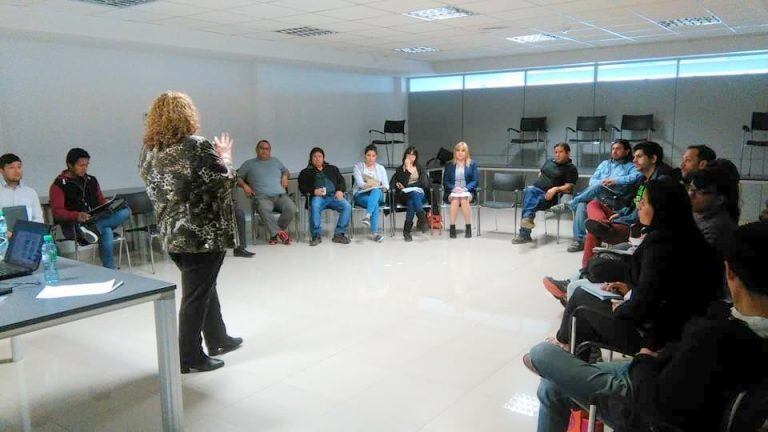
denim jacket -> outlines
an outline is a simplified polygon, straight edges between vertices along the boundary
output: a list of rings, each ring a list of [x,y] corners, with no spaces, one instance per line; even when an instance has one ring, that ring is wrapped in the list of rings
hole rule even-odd
[[[614,179],[617,185],[634,185],[643,175],[635,168],[634,164],[630,161],[623,162],[610,159],[602,162],[597,168],[591,177],[589,181],[590,186],[597,184],[602,180],[607,179]]]

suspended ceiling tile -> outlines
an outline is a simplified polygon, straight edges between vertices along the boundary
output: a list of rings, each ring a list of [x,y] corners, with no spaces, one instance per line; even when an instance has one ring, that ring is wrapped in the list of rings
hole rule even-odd
[[[319,12],[320,14],[343,19],[355,20],[360,19],[371,18],[388,14],[388,12],[366,6],[357,5],[352,7],[330,10]]]
[[[314,12],[350,7],[354,6],[354,3],[343,0],[280,0],[272,4],[308,12]]]
[[[297,26],[306,26],[323,27],[327,24],[339,22],[340,20],[337,18],[321,15],[314,13],[310,13],[308,14],[304,14],[281,17],[278,18],[283,22],[294,24]]]
[[[298,15],[305,12],[297,9],[283,7],[272,4],[256,3],[248,6],[232,8],[227,10],[229,12],[255,18],[277,18],[294,15]]]

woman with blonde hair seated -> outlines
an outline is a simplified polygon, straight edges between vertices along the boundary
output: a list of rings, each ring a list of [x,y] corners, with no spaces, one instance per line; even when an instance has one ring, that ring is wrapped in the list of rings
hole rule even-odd
[[[446,164],[443,174],[444,200],[450,204],[450,238],[456,238],[456,230],[455,226],[458,210],[461,208],[465,224],[465,238],[471,238],[471,212],[470,203],[474,200],[478,182],[478,172],[477,163],[471,159],[468,145],[463,141],[457,143],[454,148],[452,160]]]

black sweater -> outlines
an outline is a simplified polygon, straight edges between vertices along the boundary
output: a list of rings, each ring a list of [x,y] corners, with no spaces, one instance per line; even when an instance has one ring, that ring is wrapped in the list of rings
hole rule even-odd
[[[742,321],[729,317],[725,318],[694,320],[687,326],[679,343],[668,345],[657,358],[647,355],[636,355],[630,367],[634,408],[678,427],[685,431],[713,431],[718,429],[728,404],[747,386],[767,382],[768,340],[760,338]]]
[[[419,174],[418,182],[411,184],[409,184],[410,173],[405,170],[402,166],[398,167],[395,172],[390,181],[390,190],[394,191],[396,200],[401,203],[405,201],[405,196],[397,189],[396,184],[399,183],[406,187],[419,187],[423,189],[428,200],[430,197],[430,192],[431,182],[427,170],[423,168],[420,164],[416,163],[415,166]]]
[[[300,172],[298,180],[298,187],[300,192],[305,195],[308,194],[313,194],[316,187],[316,177],[319,172],[314,166],[310,165]],[[346,183],[344,178],[336,166],[326,163],[324,163],[323,171],[330,181],[334,183],[336,190],[344,192],[346,191]]]
[[[642,243],[631,257],[629,284],[632,292],[629,300],[617,307],[614,313],[617,318],[632,321],[637,328],[650,328],[646,336],[647,348],[659,349],[668,342],[678,340],[683,327],[693,316],[704,316],[711,302],[721,297],[723,272],[723,266],[714,249],[708,244],[697,230],[693,229],[689,233],[662,231],[658,230],[648,233]]]

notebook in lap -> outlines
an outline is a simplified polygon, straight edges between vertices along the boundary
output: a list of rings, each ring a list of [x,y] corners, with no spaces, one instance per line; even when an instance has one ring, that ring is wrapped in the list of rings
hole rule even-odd
[[[13,232],[15,225],[18,220],[22,220],[26,221],[29,220],[26,206],[23,205],[19,206],[11,206],[2,208],[3,214],[6,220],[6,224],[10,232]]]
[[[12,278],[27,275],[32,273],[38,268],[41,258],[41,247],[43,243],[43,237],[50,233],[50,226],[44,224],[22,220],[18,220],[9,243],[4,259],[0,264],[0,280]]]

